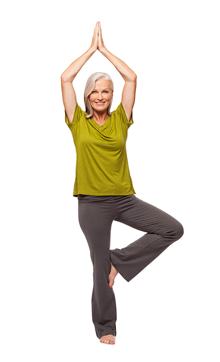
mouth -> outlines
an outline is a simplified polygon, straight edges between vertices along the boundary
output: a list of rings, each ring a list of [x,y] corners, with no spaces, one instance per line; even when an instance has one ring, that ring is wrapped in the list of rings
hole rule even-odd
[[[94,102],[98,105],[102,105],[106,102]]]

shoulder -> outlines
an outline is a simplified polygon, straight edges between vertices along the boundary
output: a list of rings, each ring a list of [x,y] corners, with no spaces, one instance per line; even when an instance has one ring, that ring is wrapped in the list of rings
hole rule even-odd
[[[128,128],[134,123],[133,116],[133,109],[131,115],[130,120],[128,120],[125,110],[121,101],[120,103],[117,107],[115,111],[112,112],[115,116],[121,120],[124,125]]]
[[[76,106],[74,112],[73,118],[71,122],[68,119],[66,112],[66,109],[65,112],[65,122],[68,126],[71,129],[77,125],[81,118],[84,118],[86,116],[86,112],[82,110],[82,109],[79,105],[77,101]]]

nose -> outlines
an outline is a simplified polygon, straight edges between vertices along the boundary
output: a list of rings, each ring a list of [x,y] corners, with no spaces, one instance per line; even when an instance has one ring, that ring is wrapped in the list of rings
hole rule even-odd
[[[102,94],[99,94],[97,98],[97,99],[101,101],[102,100],[103,100]]]

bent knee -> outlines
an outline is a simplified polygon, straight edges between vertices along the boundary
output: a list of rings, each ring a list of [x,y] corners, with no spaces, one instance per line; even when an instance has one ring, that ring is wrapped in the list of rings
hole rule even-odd
[[[174,231],[175,237],[174,235],[175,241],[176,241],[180,239],[183,235],[184,234],[184,230],[183,226],[179,221],[178,223],[175,227]]]
[[[168,240],[172,242],[174,242],[178,240],[182,237],[184,233],[184,229],[182,224],[176,220],[176,221],[169,225],[168,229],[164,232],[162,236],[164,237]]]

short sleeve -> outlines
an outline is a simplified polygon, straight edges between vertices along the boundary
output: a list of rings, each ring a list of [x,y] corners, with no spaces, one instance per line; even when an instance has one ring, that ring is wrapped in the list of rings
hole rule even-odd
[[[130,120],[128,120],[123,106],[121,102],[117,108],[116,111],[116,113],[119,117],[124,123],[127,127],[128,128],[134,123],[133,116],[133,109],[131,115]]]
[[[72,122],[69,122],[66,112],[65,108],[64,110],[65,114],[65,122],[70,129],[71,129],[78,123],[80,119],[85,113],[81,108],[77,102],[76,105],[73,117]]]

